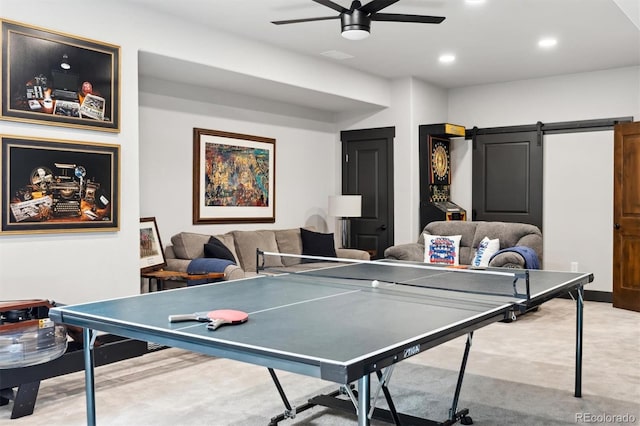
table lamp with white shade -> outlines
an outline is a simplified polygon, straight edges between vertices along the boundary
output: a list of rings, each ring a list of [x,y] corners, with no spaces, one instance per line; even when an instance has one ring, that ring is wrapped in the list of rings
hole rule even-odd
[[[341,220],[341,242],[343,248],[350,248],[350,218],[361,217],[362,205],[362,195],[338,195],[329,197],[329,203],[328,212],[329,216],[339,217]]]

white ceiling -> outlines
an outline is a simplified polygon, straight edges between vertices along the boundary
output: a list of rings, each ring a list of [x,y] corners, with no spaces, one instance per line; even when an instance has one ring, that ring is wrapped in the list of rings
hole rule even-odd
[[[331,61],[388,79],[412,76],[444,88],[450,88],[640,65],[640,0],[487,0],[482,4],[470,5],[464,0],[401,0],[385,9],[384,12],[443,16],[447,19],[439,25],[372,21],[370,38],[359,41],[350,41],[341,37],[339,19],[277,26],[269,21],[335,15],[334,10],[309,0],[126,0],[172,16],[313,57],[323,59],[322,52],[336,51],[348,54],[351,58],[340,60],[325,58]],[[545,50],[538,47],[536,42],[543,37],[555,37],[559,41],[555,48]],[[440,64],[437,59],[443,52],[456,55],[456,61],[450,64]],[[334,0],[348,9],[351,0]]]

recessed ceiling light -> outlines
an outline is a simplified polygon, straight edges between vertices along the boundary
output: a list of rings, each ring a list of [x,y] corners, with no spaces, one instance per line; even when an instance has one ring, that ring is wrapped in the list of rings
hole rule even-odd
[[[439,61],[442,63],[450,63],[454,62],[456,58],[455,55],[451,54],[444,54],[439,57]]]
[[[539,47],[544,48],[549,48],[553,47],[557,45],[557,39],[553,38],[543,38],[539,40],[538,45]]]
[[[472,5],[477,5],[485,3],[485,0],[466,0],[466,3]]]

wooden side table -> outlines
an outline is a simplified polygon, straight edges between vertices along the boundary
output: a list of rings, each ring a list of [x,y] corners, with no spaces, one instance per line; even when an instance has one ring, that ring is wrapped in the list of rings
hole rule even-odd
[[[160,291],[164,290],[164,280],[200,280],[205,279],[210,280],[224,278],[224,272],[214,272],[202,274],[189,274],[186,272],[163,270],[158,270],[156,271],[142,272],[140,277],[149,279],[149,292],[152,292],[151,280],[155,280],[156,284],[156,291]]]
[[[377,250],[375,249],[364,249],[364,251],[368,252],[370,256],[371,259],[375,258],[377,255]]]

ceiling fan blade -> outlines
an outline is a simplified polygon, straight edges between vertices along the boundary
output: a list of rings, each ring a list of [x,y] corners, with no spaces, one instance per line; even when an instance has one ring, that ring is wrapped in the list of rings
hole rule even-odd
[[[423,23],[438,24],[445,20],[445,17],[430,16],[416,15],[398,14],[380,13],[375,13],[370,16],[371,21],[383,21],[402,22]]]
[[[399,1],[400,0],[374,0],[358,9],[364,12],[370,14],[375,13]]]
[[[315,2],[335,10],[340,13],[347,13],[350,11],[349,10],[329,0],[312,0]]]
[[[311,18],[295,19],[291,20],[271,21],[271,23],[278,25],[297,23],[316,21],[325,20],[338,19],[341,17],[338,15],[336,16],[321,17]]]

